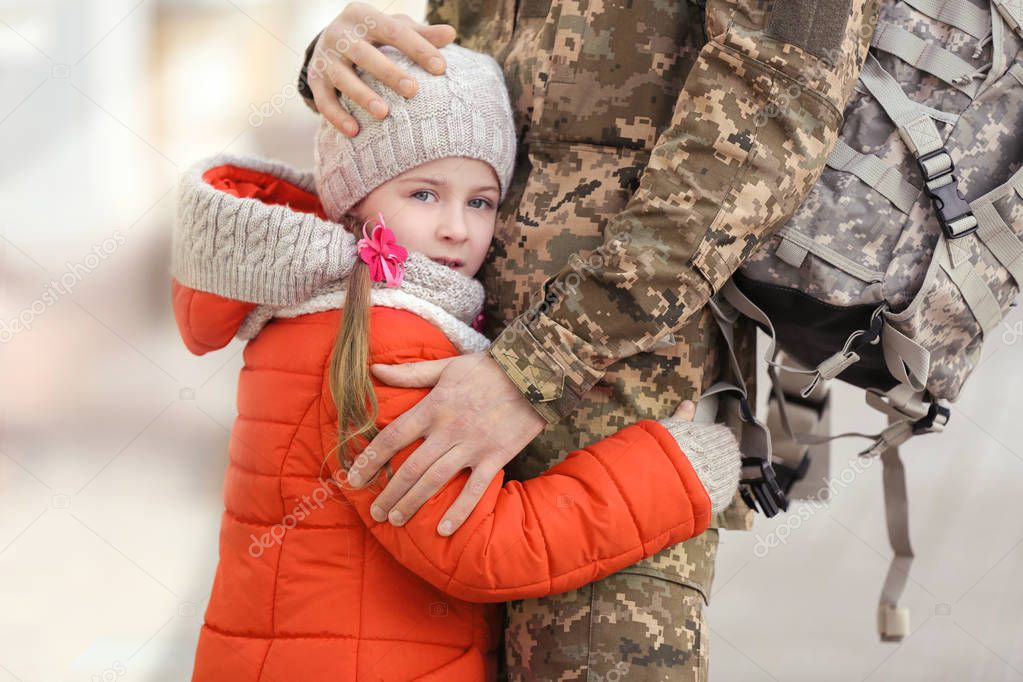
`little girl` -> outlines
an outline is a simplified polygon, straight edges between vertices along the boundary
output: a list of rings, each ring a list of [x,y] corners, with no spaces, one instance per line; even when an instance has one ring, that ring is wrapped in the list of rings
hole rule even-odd
[[[391,387],[374,380],[368,366],[439,359],[485,349],[489,342],[477,330],[485,294],[475,275],[486,255],[514,163],[515,128],[500,68],[491,58],[451,44],[442,50],[448,65],[445,75],[433,77],[394,49],[388,55],[419,80],[419,94],[407,101],[367,75],[366,82],[388,101],[390,113],[382,122],[363,115],[358,136],[349,140],[324,120],[317,136],[315,176],[270,162],[222,156],[199,163],[183,176],[174,242],[172,301],[183,341],[197,355],[221,348],[236,335],[246,339],[225,485],[219,565],[198,643],[194,682],[392,680],[494,680],[504,601],[573,590],[704,531],[713,513],[727,506],[738,485],[740,453],[729,429],[676,418],[641,421],[571,454],[543,475],[520,483],[496,477],[467,521],[449,537],[439,536],[436,526],[469,477],[464,470],[401,527],[374,520],[369,510],[384,481],[356,489],[345,484],[345,472],[375,433],[425,397],[428,389]],[[397,453],[382,473],[387,477],[407,459],[421,440]]]

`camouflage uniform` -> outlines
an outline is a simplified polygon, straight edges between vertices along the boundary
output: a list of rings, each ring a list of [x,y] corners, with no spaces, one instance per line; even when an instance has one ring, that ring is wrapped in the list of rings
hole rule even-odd
[[[790,217],[821,173],[840,126],[841,113],[865,56],[877,10],[877,0],[776,0],[710,0],[706,2],[589,3],[583,0],[430,0],[428,22],[453,24],[461,45],[490,54],[503,65],[520,137],[516,170],[481,277],[487,292],[488,335],[495,339],[490,353],[550,425],[507,468],[510,477],[535,477],[572,450],[640,419],[667,417],[683,399],[694,399],[721,374],[721,339],[705,303],[749,255]],[[718,534],[715,529],[570,594],[509,603],[505,640],[507,675],[512,679],[563,680],[706,680],[707,637],[701,612],[712,582]],[[719,528],[749,529],[753,514],[738,498],[713,524]],[[747,383],[754,385],[753,328],[737,329]]]

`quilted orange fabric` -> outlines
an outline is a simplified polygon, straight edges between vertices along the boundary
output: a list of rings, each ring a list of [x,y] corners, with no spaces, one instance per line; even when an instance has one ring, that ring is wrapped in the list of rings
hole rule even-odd
[[[343,311],[334,310],[272,321],[244,349],[224,492],[218,567],[197,649],[192,682],[339,682],[355,680],[424,680],[467,681],[495,679],[502,601],[570,590],[607,575],[705,530],[710,522],[710,499],[678,444],[656,420],[640,421],[593,445],[574,452],[542,476],[525,482],[507,481],[499,473],[466,523],[450,539],[438,535],[435,528],[469,476],[464,470],[402,527],[373,521],[368,509],[381,487],[353,491],[331,484],[320,463],[336,442],[336,410],[328,388],[328,361]],[[173,280],[172,301],[179,330],[188,350],[200,355],[226,346],[254,305],[191,289]],[[376,306],[370,312],[371,362],[400,363],[452,357],[458,352],[438,328],[411,312]],[[221,168],[206,178],[231,193],[294,207],[303,190],[272,177],[239,176]],[[383,427],[423,398],[428,391],[375,384],[379,406],[378,427]],[[422,440],[398,453],[391,462],[397,469]],[[304,210],[319,212],[314,195],[300,196]]]

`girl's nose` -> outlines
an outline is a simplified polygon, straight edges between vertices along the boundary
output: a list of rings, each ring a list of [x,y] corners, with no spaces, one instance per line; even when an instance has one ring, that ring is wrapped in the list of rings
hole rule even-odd
[[[459,242],[465,240],[468,235],[468,227],[466,223],[464,213],[460,210],[453,210],[445,214],[437,229],[438,238],[445,240]]]

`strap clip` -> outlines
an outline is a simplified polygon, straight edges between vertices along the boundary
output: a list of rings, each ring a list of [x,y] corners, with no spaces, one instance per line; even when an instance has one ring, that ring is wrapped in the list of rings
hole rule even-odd
[[[768,460],[757,457],[743,457],[741,463],[743,467],[757,467],[757,474],[752,477],[740,479],[740,491],[742,498],[748,506],[755,510],[759,509],[768,519],[782,511],[787,511],[789,504],[787,496],[781,488],[775,475],[772,463]]]
[[[917,435],[928,433],[941,432],[950,419],[950,409],[946,406],[941,405],[936,401],[930,403],[927,415],[912,423],[912,434]]]
[[[808,450],[803,456],[798,465],[793,468],[781,462],[776,462],[772,463],[776,479],[780,487],[786,495],[790,494],[794,484],[805,478],[810,464],[810,456]]]
[[[957,239],[972,233],[978,229],[978,223],[969,204],[959,190],[958,181],[954,173],[955,167],[950,154],[946,148],[942,148],[917,158],[918,164],[925,181],[925,191],[934,204],[939,222],[948,239]]]

